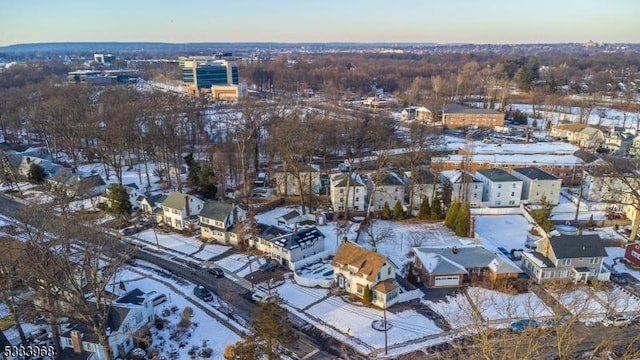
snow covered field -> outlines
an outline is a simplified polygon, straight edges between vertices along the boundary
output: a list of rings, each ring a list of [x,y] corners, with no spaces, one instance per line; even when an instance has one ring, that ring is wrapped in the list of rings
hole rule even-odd
[[[208,260],[225,252],[230,249],[230,247],[221,245],[211,244],[204,244],[193,236],[189,237],[179,234],[171,233],[167,234],[156,230],[148,229],[132,236],[134,238],[139,238],[147,242],[156,245],[156,237],[159,245],[163,248],[172,250],[183,254],[192,255],[201,260]]]
[[[471,287],[467,290],[471,300],[479,311],[484,319],[492,323],[501,323],[508,324],[517,319],[526,318],[539,319],[553,316],[553,311],[541,300],[534,293],[528,293],[513,295],[503,293],[482,288]]]
[[[321,300],[329,294],[327,289],[308,288],[299,285],[289,280],[282,285],[276,288],[277,293],[283,298],[287,300],[287,304],[293,307],[301,310],[313,303]]]
[[[497,251],[497,247],[502,247],[508,250],[515,249],[519,249],[523,248],[532,225],[521,215],[477,215],[475,218],[475,232],[479,235],[482,240],[482,244],[489,250]]]
[[[578,289],[561,293],[555,292],[549,292],[555,298],[569,311],[573,314],[584,320],[600,319],[605,317],[608,311],[604,304],[594,294],[590,292],[588,288],[578,288]]]

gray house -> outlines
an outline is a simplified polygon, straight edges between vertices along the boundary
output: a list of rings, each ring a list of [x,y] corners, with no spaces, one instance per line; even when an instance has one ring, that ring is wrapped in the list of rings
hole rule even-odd
[[[234,205],[218,201],[211,200],[207,200],[204,204],[202,209],[198,215],[200,220],[201,232],[201,238],[204,240],[212,239],[220,243],[227,244],[231,243],[237,246],[238,242],[237,236],[233,236],[233,239],[230,238],[231,233],[229,232],[236,220]]]
[[[512,170],[511,174],[522,181],[522,194],[521,198],[525,203],[532,204],[539,204],[543,196],[550,205],[557,205],[559,201],[560,190],[563,180],[536,167],[526,167],[524,168],[517,168]]]
[[[320,253],[325,250],[324,242],[325,236],[315,226],[311,227],[303,227],[299,228],[295,226],[293,231],[283,229],[262,224],[259,224],[260,233],[257,240],[253,243],[257,249],[268,254],[269,257],[286,267],[295,270],[295,263],[300,260]]]
[[[563,235],[554,237],[540,239],[536,251],[532,252],[523,252],[522,257],[522,268],[538,283],[551,280],[571,280],[575,282],[586,282],[592,279],[603,281],[609,281],[610,272],[603,265],[603,260],[608,256],[598,235]]]

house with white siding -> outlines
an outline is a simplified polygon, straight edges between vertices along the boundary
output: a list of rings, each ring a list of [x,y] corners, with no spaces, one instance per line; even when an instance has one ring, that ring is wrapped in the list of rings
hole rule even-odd
[[[522,194],[521,199],[524,203],[531,204],[540,204],[541,199],[545,198],[550,205],[557,205],[559,202],[560,191],[563,180],[536,167],[525,167],[523,168],[516,168],[512,170],[511,174],[522,181]]]
[[[521,201],[523,181],[501,169],[493,168],[495,169],[479,170],[476,173],[476,177],[483,182],[483,195],[482,199],[484,204],[489,207],[498,207],[519,206]]]

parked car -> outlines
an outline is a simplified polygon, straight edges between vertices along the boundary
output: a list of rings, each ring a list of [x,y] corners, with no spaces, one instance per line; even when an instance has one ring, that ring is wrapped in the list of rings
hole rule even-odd
[[[276,294],[269,294],[253,292],[251,297],[253,301],[257,302],[261,302],[266,301],[273,297]]]
[[[147,295],[151,298],[153,306],[156,306],[166,301],[167,301],[167,296],[164,294],[155,292],[154,290]]]
[[[622,327],[630,325],[631,321],[630,319],[625,316],[621,315],[610,315],[600,321],[606,327],[611,326],[618,327]]]
[[[539,327],[539,325],[537,321],[532,319],[524,319],[511,323],[510,328],[512,331],[516,332],[520,332],[524,331],[528,329],[535,329]]]
[[[220,278],[224,277],[224,273],[222,269],[214,267],[215,268],[210,268],[208,271],[208,273],[216,277],[216,278]]]
[[[204,301],[208,302],[213,300],[213,296],[211,292],[207,289],[202,286],[196,286],[193,291],[194,295]]]
[[[135,226],[132,227],[130,227],[124,228],[118,231],[118,235],[121,236],[125,236],[132,235],[138,232]]]
[[[271,260],[267,260],[265,263],[259,266],[258,270],[262,272],[274,271],[276,268],[278,264],[275,261]]]
[[[628,282],[621,273],[614,273],[612,272],[610,276],[611,281],[618,284],[623,285],[628,283]]]

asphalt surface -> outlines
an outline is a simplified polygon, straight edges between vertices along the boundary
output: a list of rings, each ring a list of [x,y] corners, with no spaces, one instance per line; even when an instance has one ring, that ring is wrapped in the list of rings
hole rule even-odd
[[[251,301],[251,294],[248,290],[225,277],[221,278],[216,278],[203,269],[197,269],[166,259],[151,251],[140,249],[133,245],[120,242],[122,252],[133,253],[135,258],[151,263],[165,270],[168,276],[172,276],[206,287],[224,302],[228,304],[228,307],[221,307],[221,311],[227,310],[229,316],[234,318],[238,317],[248,325],[257,305]],[[318,330],[311,326],[307,325],[305,321],[290,313],[290,319],[298,336],[298,341],[288,349],[304,360],[341,359],[345,351],[349,353],[348,359],[366,359],[366,357],[359,355],[347,345],[327,336],[322,336]],[[25,205],[5,195],[0,193],[0,213],[8,217],[24,221],[30,205]],[[90,231],[100,231],[94,228],[86,227]],[[115,241],[120,241],[117,237],[113,236]]]

